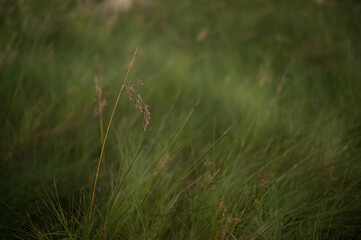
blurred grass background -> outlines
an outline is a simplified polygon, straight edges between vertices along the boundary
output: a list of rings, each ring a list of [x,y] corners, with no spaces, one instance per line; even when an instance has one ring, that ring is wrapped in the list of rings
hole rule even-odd
[[[0,178],[1,234],[3,239],[249,239],[358,239],[361,227],[361,183],[360,179],[361,113],[361,2],[351,0],[285,1],[281,0],[167,1],[136,0],[130,1],[97,1],[93,0],[71,1],[5,1],[0,2],[0,141],[1,171]],[[141,116],[123,94],[114,118],[105,151],[96,198],[96,212],[92,224],[86,220],[101,144],[98,116],[94,116],[96,101],[94,77],[98,68],[102,93],[107,103],[102,117],[106,127],[118,92],[134,51],[138,45],[139,50],[128,80],[142,80],[145,84],[138,90],[151,111],[151,130],[143,133]],[[132,165],[133,157],[139,149],[141,153]]]

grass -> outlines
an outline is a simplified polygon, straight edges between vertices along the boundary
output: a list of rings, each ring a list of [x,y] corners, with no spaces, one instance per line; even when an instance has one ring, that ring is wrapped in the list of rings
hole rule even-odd
[[[0,229],[2,239],[359,239],[361,217],[360,113],[361,89],[360,3],[351,0],[341,1],[232,1],[198,2],[183,0],[175,4],[165,1],[137,1],[126,11],[111,10],[99,1],[4,1],[0,3],[0,163],[0,204],[1,208]],[[130,66],[129,82],[141,81],[145,84],[137,90],[149,107],[152,119],[145,133],[142,124],[144,115],[134,108],[138,95],[134,95],[130,103],[125,94],[117,95],[119,89],[124,89],[124,79]],[[134,65],[131,57],[139,44],[139,49]],[[106,154],[106,161],[100,166],[101,152]],[[112,118],[110,128],[104,134],[103,123],[106,127]],[[146,105],[135,105],[142,110]],[[112,111],[116,101],[116,112]],[[95,92],[94,77],[97,81]]]

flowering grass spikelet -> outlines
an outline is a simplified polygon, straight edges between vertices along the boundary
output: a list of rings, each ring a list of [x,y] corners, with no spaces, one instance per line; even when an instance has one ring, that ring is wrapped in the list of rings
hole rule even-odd
[[[135,81],[132,82],[128,81],[127,81],[124,86],[128,95],[128,100],[134,104],[135,108],[141,112],[142,114],[143,121],[142,125],[144,130],[145,132],[149,124],[150,117],[150,113],[148,109],[148,105],[145,104],[142,98],[138,92],[137,93],[136,87],[142,86],[143,82],[139,80]]]

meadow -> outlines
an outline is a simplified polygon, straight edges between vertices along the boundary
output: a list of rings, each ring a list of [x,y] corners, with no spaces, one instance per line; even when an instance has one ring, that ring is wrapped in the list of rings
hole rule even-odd
[[[118,1],[80,0],[61,1],[51,0],[3,0],[0,4],[0,239],[277,239],[361,239],[361,2],[354,0],[256,0],[182,1],[148,0]]]

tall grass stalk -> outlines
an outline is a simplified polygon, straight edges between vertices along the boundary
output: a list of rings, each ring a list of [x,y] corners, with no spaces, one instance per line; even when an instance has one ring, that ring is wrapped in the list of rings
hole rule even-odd
[[[128,77],[130,71],[133,65],[138,49],[138,47],[137,47],[133,55],[133,57],[129,66],[127,72],[120,89],[111,115],[110,118],[105,135],[100,154],[98,163],[97,170],[95,178],[94,183],[92,194],[90,209],[89,216],[89,221],[91,221],[93,205],[94,205],[95,193],[97,183],[100,167],[100,166],[104,152],[104,149],[107,138],[114,114],[121,95],[126,85],[126,81]]]
[[[105,99],[102,99],[102,91],[100,87],[99,86],[99,68],[97,68],[94,78],[96,92],[97,98],[97,106],[95,109],[94,115],[99,117],[100,139],[101,138],[100,146],[102,146],[104,142],[104,133],[103,114],[103,110],[106,103]],[[105,167],[105,154],[103,154],[103,164]]]

